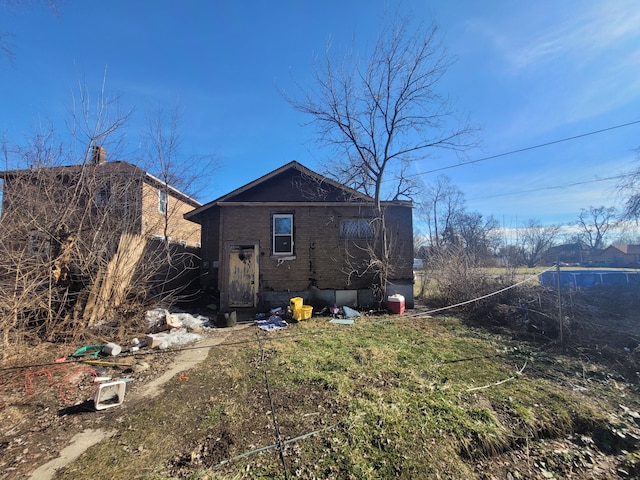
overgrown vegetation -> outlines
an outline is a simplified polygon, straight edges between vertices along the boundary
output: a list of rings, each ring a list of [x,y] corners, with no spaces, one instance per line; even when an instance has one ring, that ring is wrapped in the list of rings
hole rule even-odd
[[[69,123],[72,130],[66,141],[59,141],[55,131],[38,132],[27,143],[15,144],[4,139],[2,145],[0,240],[0,354],[4,365],[27,346],[43,342],[75,342],[94,326],[109,324],[115,327],[109,336],[113,339],[117,329],[139,317],[151,302],[173,303],[190,290],[199,265],[198,250],[192,246],[199,241],[199,227],[178,225],[185,210],[200,204],[173,188],[177,184],[188,186],[189,179],[177,172],[177,113],[172,115],[169,125],[163,125],[162,114],[149,128],[148,141],[152,147],[151,160],[136,157],[132,162],[108,161],[105,146],[112,147],[114,156],[122,151],[121,141],[130,114],[118,112],[117,99],[109,99],[102,90],[99,94],[95,113],[89,105],[88,91],[81,87],[79,103]],[[161,180],[133,164],[137,163],[159,173]]]

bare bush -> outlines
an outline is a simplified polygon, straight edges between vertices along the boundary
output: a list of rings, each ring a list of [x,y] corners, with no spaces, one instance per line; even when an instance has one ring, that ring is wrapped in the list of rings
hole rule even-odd
[[[82,112],[74,117],[72,136],[76,143],[55,144],[53,135],[36,135],[29,146],[3,146],[5,165],[15,166],[2,172],[2,214],[0,218],[0,325],[4,358],[8,346],[41,341],[74,341],[99,324],[117,324],[122,314],[137,315],[152,302],[172,303],[193,286],[185,277],[195,278],[199,259],[197,250],[170,241],[170,235],[178,235],[194,244],[199,240],[199,227],[184,220],[181,215],[199,204],[161,180],[130,163],[118,161],[108,162],[102,144],[124,125],[126,114],[110,118],[105,111],[108,101],[99,102],[98,115],[93,120],[86,106],[88,102],[85,91],[81,90]],[[168,180],[176,170],[163,158],[160,167]],[[76,155],[76,144],[88,136],[84,153]]]

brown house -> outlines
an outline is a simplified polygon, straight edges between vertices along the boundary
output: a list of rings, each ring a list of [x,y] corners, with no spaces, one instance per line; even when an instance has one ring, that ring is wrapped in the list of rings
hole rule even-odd
[[[78,228],[91,232],[98,230],[163,238],[167,236],[169,240],[189,246],[199,246],[200,236],[200,226],[184,219],[184,214],[202,204],[136,166],[124,161],[106,161],[106,151],[101,147],[95,147],[89,164],[3,171],[0,176],[3,181],[1,210],[4,222],[10,222],[13,215],[23,219],[28,216],[34,219],[32,231],[36,233],[50,221],[58,222],[63,219],[61,224],[56,225],[57,229],[76,234]],[[52,236],[55,232],[39,232]]]
[[[2,213],[0,217],[0,305],[8,305],[17,292],[23,297],[17,304],[26,318],[43,317],[39,310],[45,304],[45,315],[78,326],[82,320],[86,326],[109,318],[119,306],[128,304],[130,299],[157,301],[177,301],[192,293],[194,286],[198,286],[200,226],[184,219],[185,213],[199,207],[200,203],[134,165],[123,161],[107,162],[104,148],[94,147],[88,161],[82,165],[43,167],[0,172],[2,188]]]
[[[638,267],[640,264],[640,245],[611,245],[596,256],[593,256],[592,263],[603,266],[624,267]]]
[[[273,307],[288,304],[291,297],[302,297],[305,303],[318,307],[329,305],[370,306],[376,304],[376,292],[382,298],[397,293],[404,295],[409,308],[413,307],[412,259],[413,254],[412,207],[410,202],[399,201],[383,202],[388,247],[391,253],[391,268],[386,292],[376,291],[376,277],[370,265],[378,253],[374,202],[372,198],[320,175],[294,161],[184,215],[188,219],[202,225],[202,285],[206,292],[219,299],[221,309],[264,306]]]

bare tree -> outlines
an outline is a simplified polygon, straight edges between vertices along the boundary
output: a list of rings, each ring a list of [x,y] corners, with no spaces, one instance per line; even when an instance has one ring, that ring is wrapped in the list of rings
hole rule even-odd
[[[464,194],[456,186],[452,184],[450,178],[444,176],[440,176],[432,183],[427,185],[418,208],[419,215],[426,225],[429,248],[434,249],[442,248],[446,244],[447,232],[451,232],[451,227],[455,217],[464,211],[465,205]]]
[[[622,220],[631,220],[637,222],[640,218],[640,162],[636,167],[626,173],[618,183],[617,188],[619,195],[624,198],[624,206],[621,213]],[[640,158],[640,152],[637,157]]]
[[[493,216],[485,217],[480,212],[463,212],[455,218],[455,227],[457,242],[466,250],[480,261],[485,260],[491,256],[498,246],[499,240],[496,234],[500,226],[499,222]]]
[[[544,254],[555,242],[560,230],[559,226],[553,225],[545,226],[537,219],[530,219],[524,225],[520,232],[519,244],[521,255],[529,268],[532,268],[539,264]]]
[[[393,24],[384,26],[373,51],[366,64],[355,53],[339,61],[333,60],[327,47],[325,68],[316,71],[315,77],[317,88],[301,101],[289,99],[294,108],[310,116],[317,129],[320,141],[336,147],[342,159],[327,166],[327,174],[350,186],[374,196],[378,210],[383,196],[383,184],[395,173],[396,187],[391,187],[388,191],[408,194],[401,184],[406,182],[407,176],[402,174],[402,165],[409,161],[424,158],[434,149],[465,150],[473,144],[470,140],[473,129],[466,123],[459,124],[455,118],[450,101],[437,91],[437,85],[452,62],[438,40],[438,27],[434,24],[427,28],[411,30],[409,20],[397,19]]]
[[[71,132],[66,143],[58,142],[53,130],[37,132],[27,146],[4,143],[3,206],[0,222],[0,327],[4,347],[28,339],[64,340],[82,334],[87,327],[116,318],[119,311],[145,308],[148,301],[175,298],[178,288],[172,280],[196,266],[195,251],[162,241],[159,250],[150,238],[159,231],[151,214],[158,203],[158,189],[177,194],[168,182],[181,177],[176,169],[176,142],[166,145],[160,132],[155,159],[163,178],[149,177],[147,171],[127,162],[107,162],[105,145],[121,146],[128,112],[121,110],[116,100],[104,94],[104,83],[96,101],[91,101],[87,89],[83,87],[75,99],[69,124]],[[175,195],[168,200],[163,224],[165,240],[171,234],[168,223],[194,207],[192,202],[177,201],[183,196]],[[155,199],[145,198],[151,194]]]
[[[581,209],[576,225],[580,228],[579,239],[592,250],[603,249],[607,235],[611,230],[615,229],[618,224],[618,213],[616,207],[593,207],[591,206],[587,209]]]
[[[160,180],[162,224],[162,238],[163,248],[152,253],[157,257],[148,260],[163,265],[156,275],[156,289],[161,292],[165,303],[178,299],[188,285],[171,283],[171,278],[177,274],[182,274],[183,270],[197,265],[197,256],[191,251],[178,251],[171,243],[171,233],[170,224],[185,213],[183,204],[170,200],[172,189],[177,188],[184,194],[197,195],[198,190],[197,180],[209,177],[218,169],[218,164],[213,154],[185,156],[182,149],[182,136],[180,130],[181,109],[176,106],[169,110],[160,108],[147,117],[147,128],[144,133],[145,147],[145,168],[153,173]]]
[[[372,263],[378,277],[380,291],[385,291],[390,268],[391,253],[382,204],[383,198],[411,198],[414,188],[408,180],[406,167],[410,161],[424,158],[435,149],[461,151],[471,146],[470,135],[474,131],[465,123],[459,124],[455,119],[450,101],[438,92],[437,87],[452,61],[440,43],[437,25],[411,30],[409,20],[396,18],[393,23],[384,25],[371,55],[364,61],[355,53],[340,60],[333,59],[327,47],[324,66],[315,71],[316,89],[307,93],[303,100],[288,99],[295,109],[310,116],[317,129],[319,141],[336,148],[339,160],[326,165],[325,173],[350,187],[373,196],[376,212],[376,235],[372,244]]]

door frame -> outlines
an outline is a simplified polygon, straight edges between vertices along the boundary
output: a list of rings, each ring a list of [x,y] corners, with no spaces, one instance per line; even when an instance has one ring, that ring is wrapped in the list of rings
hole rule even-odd
[[[257,305],[258,293],[259,265],[259,241],[255,240],[249,240],[245,241],[225,241],[224,248],[224,256],[225,268],[224,273],[225,277],[224,282],[225,290],[223,298],[221,298],[222,308],[252,308]],[[253,277],[251,281],[254,286],[251,304],[250,306],[232,307],[230,304],[230,300],[231,265],[229,260],[232,250],[237,248],[248,249],[253,249],[254,261]]]

